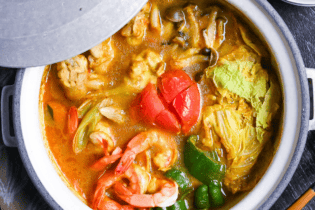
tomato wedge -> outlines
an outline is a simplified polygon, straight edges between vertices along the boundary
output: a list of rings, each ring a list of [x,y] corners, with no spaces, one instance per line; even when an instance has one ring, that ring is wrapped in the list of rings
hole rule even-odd
[[[175,70],[173,71],[168,71],[161,76],[158,81],[158,86],[160,93],[157,92],[155,85],[149,83],[141,93],[136,98],[131,106],[130,110],[131,116],[137,116],[145,122],[155,125],[174,133],[179,133],[182,127],[183,134],[188,134],[191,128],[197,123],[200,112],[200,93],[197,84],[182,70]]]
[[[165,72],[167,73],[162,74],[158,82],[158,88],[167,103],[171,103],[178,94],[179,94],[190,86],[194,84],[194,80],[193,82],[190,77],[182,70],[174,70],[170,71]]]
[[[175,115],[168,110],[163,110],[156,118],[155,123],[162,128],[174,133],[179,133],[180,131],[180,125]]]
[[[152,124],[155,120],[159,113],[160,114],[164,109],[165,111],[165,107],[164,105],[160,99],[157,93],[156,87],[153,84],[149,83],[141,93],[140,97],[139,108],[140,115],[144,121]]]
[[[190,131],[191,127],[197,123],[199,117],[200,111],[200,93],[197,85],[195,82],[195,84],[191,86],[187,89],[181,93],[177,95],[175,99],[173,100],[172,105],[181,119],[182,130],[184,134],[186,134]]]

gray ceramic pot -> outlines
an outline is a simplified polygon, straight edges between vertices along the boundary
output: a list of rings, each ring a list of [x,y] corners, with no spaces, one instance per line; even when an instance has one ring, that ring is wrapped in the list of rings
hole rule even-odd
[[[310,105],[309,90],[306,72],[299,50],[290,32],[281,18],[266,0],[227,0],[236,7],[248,17],[258,29],[266,40],[274,54],[280,70],[280,79],[282,84],[284,96],[284,118],[282,138],[279,147],[270,166],[262,178],[252,191],[243,199],[234,206],[233,209],[269,209],[281,194],[290,180],[297,167],[303,152],[309,127]],[[65,185],[61,180],[51,163],[42,139],[39,117],[40,116],[38,104],[39,98],[39,93],[44,67],[21,69],[17,72],[15,85],[4,87],[1,100],[3,138],[7,146],[17,146],[20,152],[22,159],[29,174],[35,185],[43,196],[52,207],[56,209],[88,209]],[[8,127],[10,117],[13,120],[15,135],[11,137]],[[9,97],[13,95],[13,117],[9,115]],[[308,70],[310,77],[313,73],[313,70]]]

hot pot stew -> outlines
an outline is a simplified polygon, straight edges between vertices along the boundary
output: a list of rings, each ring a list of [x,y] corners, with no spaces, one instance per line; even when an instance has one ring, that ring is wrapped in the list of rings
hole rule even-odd
[[[130,22],[114,35],[85,53],[47,67],[43,77],[40,98],[40,104],[43,134],[49,155],[59,174],[72,191],[84,202],[93,209],[206,209],[229,208],[249,192],[257,183],[270,163],[277,147],[277,137],[280,132],[283,103],[281,89],[277,75],[277,67],[272,63],[273,57],[266,44],[248,24],[245,18],[221,1],[150,0]]]

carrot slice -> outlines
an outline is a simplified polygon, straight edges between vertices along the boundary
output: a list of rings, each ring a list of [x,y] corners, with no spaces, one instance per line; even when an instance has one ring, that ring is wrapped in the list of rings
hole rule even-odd
[[[78,111],[76,107],[75,106],[71,106],[73,107],[70,107],[68,114],[68,131],[71,135],[72,134],[77,130],[78,126]]]

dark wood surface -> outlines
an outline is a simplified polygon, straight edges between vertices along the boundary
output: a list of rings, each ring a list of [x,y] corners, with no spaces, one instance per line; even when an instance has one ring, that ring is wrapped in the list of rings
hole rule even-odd
[[[2,137],[0,140],[0,205],[2,210],[13,209],[41,210],[50,208],[39,194],[29,178],[24,168],[17,149],[15,148],[7,148],[3,146]],[[294,6],[284,3],[279,0],[268,0],[282,17],[291,31],[300,49],[306,67],[315,68],[315,8],[310,8]],[[315,181],[315,131],[310,131],[308,137],[305,149],[300,163],[291,181],[281,196],[273,206],[271,210],[286,209],[308,189]],[[11,69],[0,68],[0,90],[3,86],[15,83],[14,82],[15,71]],[[304,209],[315,209],[315,199],[312,199]]]

